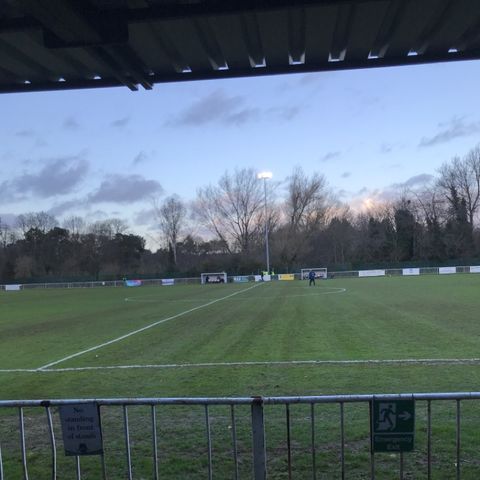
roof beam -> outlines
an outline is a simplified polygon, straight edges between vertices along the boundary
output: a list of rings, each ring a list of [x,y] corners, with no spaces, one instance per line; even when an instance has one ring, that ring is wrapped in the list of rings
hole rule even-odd
[[[390,45],[391,39],[394,37],[395,33],[401,24],[408,5],[411,0],[393,0],[389,5],[383,22],[376,39],[374,42],[371,52],[372,55],[378,57],[384,57]]]
[[[201,3],[172,3],[161,5],[157,5],[146,8],[133,9],[128,12],[128,23],[134,22],[151,21],[174,18],[178,18],[211,15],[223,15],[274,10],[290,8],[298,8],[310,6],[345,5],[354,5],[374,1],[382,2],[386,0],[301,0],[297,1],[293,0],[230,0],[227,2],[223,0],[205,0]]]
[[[92,44],[96,44],[101,43],[102,37],[98,31],[93,27],[87,16],[87,8],[80,10],[68,0],[64,1],[60,0],[22,0],[19,5],[24,13],[38,20],[43,27],[47,29],[59,38],[68,44],[72,44],[80,40],[85,43]],[[86,1],[84,5],[88,5]]]
[[[224,15],[292,8],[299,8],[311,6],[352,5],[375,1],[381,2],[386,0],[302,0],[298,1],[292,0],[231,0],[227,2],[220,0],[204,0],[203,3],[190,4],[186,3],[157,5],[142,8],[128,9],[99,10],[98,14],[109,12],[114,12],[120,15],[128,24],[137,23],[152,22],[177,18],[190,18],[199,16]],[[47,6],[59,2],[63,4],[62,0],[7,0],[15,6],[21,6],[27,16],[20,18],[8,18],[0,19],[0,32],[15,31],[23,31],[42,28],[44,24],[34,15],[23,8],[23,4],[31,4],[31,8],[37,11],[39,3],[46,2]],[[82,0],[85,5],[88,0]],[[44,12],[38,12],[43,16]]]
[[[455,7],[456,0],[450,0],[445,4],[443,9],[438,12],[437,18],[433,19],[432,21],[426,28],[419,37],[413,44],[413,50],[422,55],[427,49],[430,44],[431,40],[451,18]]]

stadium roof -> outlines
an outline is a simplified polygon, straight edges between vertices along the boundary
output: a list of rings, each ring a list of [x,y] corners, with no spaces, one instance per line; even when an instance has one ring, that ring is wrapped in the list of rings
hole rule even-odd
[[[149,90],[155,83],[191,80],[401,65],[480,58],[480,0],[151,0],[1,0],[0,5],[0,92],[17,92],[117,86],[123,85],[135,91],[139,85]]]

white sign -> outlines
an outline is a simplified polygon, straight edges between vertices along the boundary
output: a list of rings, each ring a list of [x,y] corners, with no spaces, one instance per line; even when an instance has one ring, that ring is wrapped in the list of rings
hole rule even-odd
[[[21,289],[21,285],[17,284],[13,284],[11,285],[5,285],[5,291],[20,291]]]
[[[456,267],[439,267],[439,274],[455,274],[456,272]]]
[[[416,275],[420,275],[420,269],[418,268],[404,268],[402,271],[403,275],[406,276]]]
[[[99,455],[103,453],[102,444],[102,436],[100,423],[99,410],[97,405],[93,403],[85,404],[64,405],[60,406],[60,413],[65,453],[66,456],[88,455]]]
[[[480,266],[470,266],[470,273],[480,273]]]
[[[163,286],[174,285],[174,279],[162,279],[162,284]]]
[[[368,277],[385,276],[385,270],[362,270],[364,271],[359,271],[359,277]]]
[[[263,275],[263,281],[270,281],[271,279],[271,275]],[[255,282],[259,282],[262,281],[262,276],[260,275],[255,275]]]

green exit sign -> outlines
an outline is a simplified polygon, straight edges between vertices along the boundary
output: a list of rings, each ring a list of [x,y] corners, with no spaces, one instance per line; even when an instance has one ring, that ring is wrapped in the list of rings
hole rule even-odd
[[[391,400],[373,399],[371,419],[372,447],[374,452],[399,452],[412,451],[414,447],[415,413],[415,404],[414,400]]]

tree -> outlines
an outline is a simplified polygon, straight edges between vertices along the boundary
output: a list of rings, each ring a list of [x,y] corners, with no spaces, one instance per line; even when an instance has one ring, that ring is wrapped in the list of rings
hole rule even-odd
[[[406,198],[402,198],[394,207],[394,218],[396,238],[396,254],[397,260],[402,261],[410,260],[414,257],[415,249],[415,242],[416,222],[414,213],[412,210],[412,201]]]
[[[296,167],[291,175],[288,179],[287,194],[287,199],[285,203],[285,211],[290,229],[294,232],[305,231],[311,230],[318,226],[320,222],[325,219],[329,206],[328,198],[327,183],[324,176],[314,172],[310,178],[306,175],[301,167]]]
[[[33,212],[22,214],[17,217],[17,223],[23,235],[28,231],[32,229],[36,229],[44,233],[45,233],[54,227],[58,225],[58,223],[55,217],[45,212],[42,211],[38,212]]]
[[[15,241],[15,237],[14,233],[8,224],[2,221],[1,216],[0,218],[0,247],[4,249],[5,249],[7,245],[14,242]]]
[[[439,171],[440,176],[438,181],[438,185],[442,190],[450,205],[455,208],[453,203],[457,200],[451,196],[454,190],[458,198],[464,200],[467,213],[468,222],[473,226],[476,214],[480,206],[480,145],[473,149],[462,159],[458,157],[454,157],[450,163],[444,163]]]
[[[71,216],[62,221],[63,228],[69,230],[70,234],[73,238],[78,238],[79,235],[86,232],[86,224],[85,220],[81,217],[77,216]]]
[[[287,197],[283,208],[285,224],[279,231],[274,245],[282,262],[287,264],[288,272],[296,264],[312,261],[311,257],[314,253],[315,247],[312,243],[314,237],[320,228],[326,226],[329,211],[332,203],[324,176],[317,173],[308,178],[301,167],[296,167],[288,178],[287,189]]]
[[[455,187],[452,186],[449,196],[450,207],[449,210],[449,216],[445,228],[445,240],[447,247],[447,253],[450,258],[459,258],[469,256],[473,250],[473,228],[468,218],[468,210],[466,198],[461,198],[456,191]]]
[[[354,229],[347,215],[339,216],[340,217],[335,216],[331,219],[325,231],[325,235],[330,247],[332,258],[334,264],[344,264],[350,256],[353,238],[355,234]]]
[[[232,174],[226,172],[220,179],[217,186],[209,186],[198,191],[195,212],[198,219],[213,233],[222,241],[228,245],[229,253],[237,251],[244,253],[250,252],[255,240],[263,230],[262,213],[264,202],[261,182],[257,179],[255,170],[251,168],[237,170]]]
[[[181,199],[176,195],[172,195],[164,200],[164,201],[160,207],[154,206],[157,218],[168,248],[171,249],[172,255],[172,263],[174,267],[177,263],[177,248],[181,233],[185,221],[187,210]]]

